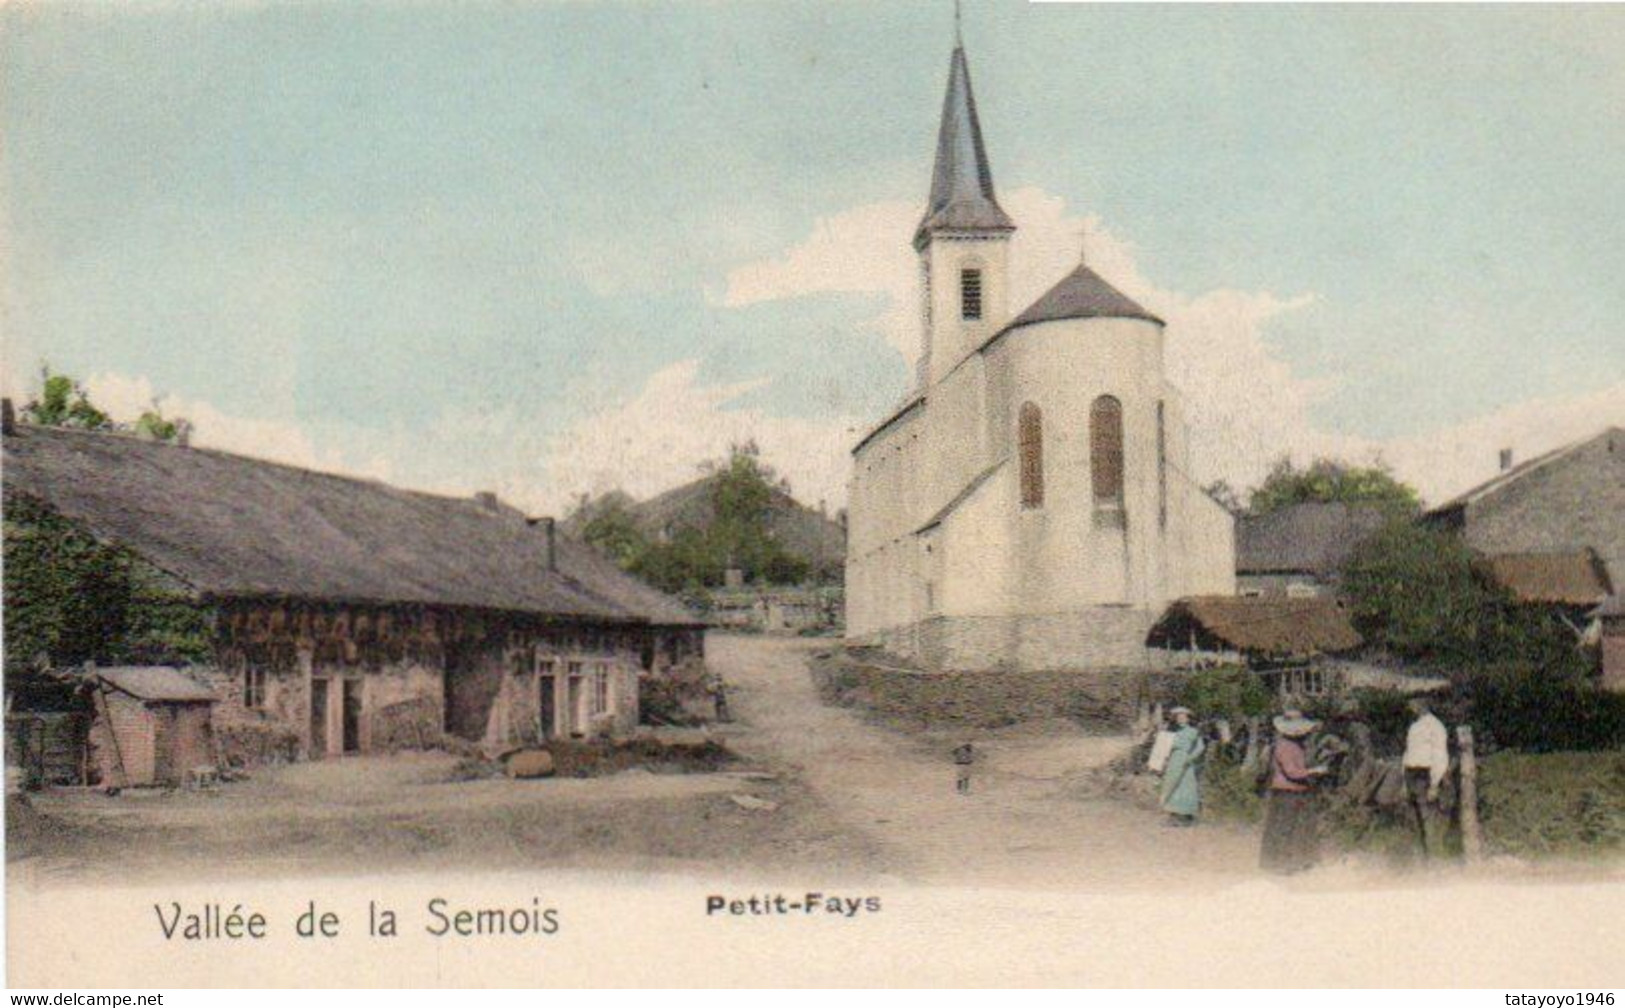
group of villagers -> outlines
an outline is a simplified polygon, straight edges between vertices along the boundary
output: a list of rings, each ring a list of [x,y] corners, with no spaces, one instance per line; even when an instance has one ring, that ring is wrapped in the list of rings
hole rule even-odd
[[[1312,867],[1317,857],[1317,807],[1314,794],[1315,783],[1329,772],[1326,766],[1310,764],[1308,742],[1320,723],[1291,708],[1272,720],[1275,738],[1268,751],[1264,773],[1267,804],[1260,862],[1265,869],[1289,874]],[[1149,763],[1162,774],[1160,803],[1171,827],[1194,827],[1201,807],[1199,768],[1207,744],[1193,723],[1192,711],[1182,706],[1169,710],[1170,726],[1158,734]]]

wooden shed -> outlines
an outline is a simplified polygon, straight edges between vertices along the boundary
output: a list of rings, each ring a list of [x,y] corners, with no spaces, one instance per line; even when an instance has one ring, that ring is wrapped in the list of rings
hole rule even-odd
[[[216,696],[197,680],[170,666],[100,668],[88,673],[94,719],[89,740],[102,785],[113,787],[182,784],[191,771],[216,764],[211,712]]]

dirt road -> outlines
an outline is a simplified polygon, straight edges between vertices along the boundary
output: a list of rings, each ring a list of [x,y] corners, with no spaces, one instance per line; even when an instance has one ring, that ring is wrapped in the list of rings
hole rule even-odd
[[[732,684],[741,723],[729,744],[752,760],[792,768],[829,811],[877,843],[884,863],[905,878],[939,884],[1074,888],[1136,888],[1228,882],[1255,870],[1258,838],[1249,830],[1209,823],[1191,830],[1165,828],[1158,814],[1115,800],[1081,798],[1067,783],[1120,750],[1121,740],[1068,737],[976,740],[987,760],[976,768],[971,796],[956,795],[949,751],[865,722],[858,712],[822,705],[805,666],[808,655],[823,644],[792,639],[715,635],[708,643],[708,662]]]

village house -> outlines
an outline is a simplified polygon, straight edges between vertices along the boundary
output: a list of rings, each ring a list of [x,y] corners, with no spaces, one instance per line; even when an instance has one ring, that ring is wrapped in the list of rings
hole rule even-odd
[[[21,502],[42,507],[98,540],[127,550],[204,618],[209,657],[187,669],[227,758],[253,758],[280,738],[305,759],[435,744],[447,735],[492,753],[541,740],[627,731],[637,723],[639,680],[703,656],[703,624],[680,604],[627,575],[596,551],[558,532],[551,518],[532,519],[487,493],[468,498],[441,496],[224,453],[112,434],[15,424],[4,433],[4,491],[9,523]],[[173,678],[150,672],[119,676],[103,670],[130,715],[164,717],[161,706],[181,704]]]
[[[1567,555],[1564,574],[1550,568],[1544,573],[1570,580],[1587,578],[1584,551],[1591,550],[1600,561],[1604,585],[1620,577],[1625,569],[1625,429],[1612,427],[1588,439],[1565,446],[1515,466],[1509,450],[1501,453],[1502,470],[1494,478],[1430,510],[1423,519],[1431,526],[1456,532],[1472,549],[1489,558],[1506,555]]]
[[[1094,669],[1145,665],[1145,633],[1170,599],[1200,593],[1234,594],[1234,532],[1232,516],[1193,482],[1180,396],[1164,373],[1164,322],[1081,263],[1029,306],[1010,305],[1009,252],[1016,225],[998,204],[964,50],[953,49],[928,202],[912,242],[920,261],[922,346],[913,393],[854,446],[846,566],[846,629],[851,643],[879,647],[929,669]]]
[[[1342,569],[1357,546],[1387,522],[1389,513],[1379,506],[1331,502],[1306,502],[1283,507],[1262,515],[1243,515],[1238,519],[1236,554],[1238,593],[1245,596],[1276,596],[1304,597],[1335,593]]]

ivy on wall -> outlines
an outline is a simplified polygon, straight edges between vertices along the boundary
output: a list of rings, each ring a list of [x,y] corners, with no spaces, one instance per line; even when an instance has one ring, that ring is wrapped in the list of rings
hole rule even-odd
[[[9,673],[25,669],[76,665],[91,661],[101,664],[179,664],[205,661],[210,653],[211,629],[207,610],[163,573],[125,549],[103,543],[33,498],[15,494],[6,501],[4,531],[5,670]]]

